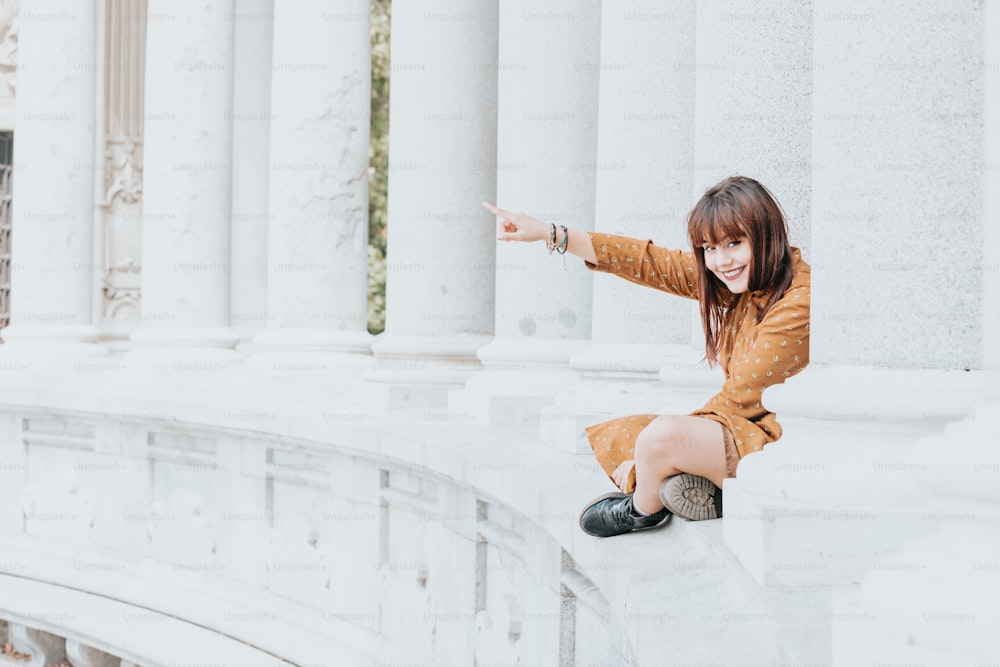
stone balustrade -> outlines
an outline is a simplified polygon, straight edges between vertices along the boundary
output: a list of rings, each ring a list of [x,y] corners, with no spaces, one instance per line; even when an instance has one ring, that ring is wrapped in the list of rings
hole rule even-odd
[[[819,661],[828,645],[806,634],[759,635],[758,630],[787,608],[779,592],[757,584],[721,545],[722,522],[675,522],[663,531],[599,541],[580,533],[575,521],[582,501],[602,491],[605,482],[592,457],[541,448],[519,429],[487,429],[470,416],[423,408],[387,411],[336,398],[270,392],[261,384],[222,394],[191,387],[184,393],[131,384],[125,371],[59,382],[59,386],[26,378],[17,390],[0,389],[0,447],[8,454],[0,470],[0,615],[43,618],[69,608],[72,616],[43,628],[69,638],[83,621],[96,646],[149,666],[173,643],[172,623],[213,635],[206,652],[232,643],[274,659],[240,664],[436,664],[651,664],[662,650],[661,636],[677,640],[670,654],[680,661],[713,660],[723,664],[738,660],[744,649],[729,643],[711,644],[715,628],[728,624],[763,657],[792,654]],[[125,616],[127,632],[104,630],[87,609],[95,599]],[[801,627],[816,622],[807,596],[794,600]],[[15,595],[14,584],[58,592]],[[61,594],[81,597],[68,608]]]

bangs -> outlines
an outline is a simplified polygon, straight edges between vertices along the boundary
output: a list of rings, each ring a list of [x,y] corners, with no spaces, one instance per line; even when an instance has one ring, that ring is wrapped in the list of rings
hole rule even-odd
[[[688,231],[690,243],[694,249],[701,248],[702,244],[718,245],[725,239],[732,239],[750,236],[747,223],[752,212],[743,210],[732,201],[728,201],[721,197],[712,197],[701,201],[690,213],[688,223]]]

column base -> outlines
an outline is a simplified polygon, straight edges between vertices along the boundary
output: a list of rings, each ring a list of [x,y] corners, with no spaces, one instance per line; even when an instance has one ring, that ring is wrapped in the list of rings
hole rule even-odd
[[[488,426],[525,427],[538,428],[541,421],[542,411],[554,405],[554,396],[578,381],[578,375],[568,364],[572,356],[585,350],[589,345],[588,341],[565,340],[518,340],[503,339],[494,341],[480,349],[477,353],[484,370],[468,380],[460,391],[453,392],[449,401],[451,411],[472,414],[477,423]]]
[[[311,352],[330,354],[369,356],[376,337],[363,330],[331,330],[300,328],[278,328],[262,331],[252,338],[252,344],[261,351],[273,350],[278,351]]]
[[[365,384],[361,395],[365,404],[386,409],[442,407],[449,404],[449,391],[458,388],[482,367],[475,353],[492,339],[488,335],[442,335],[386,334],[371,347],[375,357],[372,367],[365,373]]]
[[[232,348],[237,339],[230,329],[222,327],[151,328],[139,329],[130,336],[132,347],[123,357],[127,370],[123,377],[124,382],[131,384],[160,384],[172,387],[193,388],[225,388],[228,371],[244,357]]]
[[[597,380],[585,381],[558,393],[554,399],[554,405],[543,407],[538,418],[541,441],[573,453],[590,453],[589,441],[581,434],[585,427],[618,417],[637,414],[686,414],[704,404],[704,400],[687,398],[680,400],[672,399],[658,378],[653,377],[644,381],[636,380],[630,382],[610,380]]]
[[[679,412],[689,412],[705,405],[709,399],[721,390],[725,380],[725,376],[720,366],[710,367],[703,359],[703,353],[686,347],[670,357],[659,369],[659,377],[665,388],[667,399],[678,406],[674,408]]]
[[[130,340],[130,336],[135,332],[137,328],[134,321],[127,320],[123,321],[107,318],[99,326],[98,343],[107,348],[114,353],[124,353],[130,350],[132,346]]]
[[[994,664],[1000,659],[1000,647],[996,640],[996,628],[1000,626],[1000,609],[995,602],[1000,596],[1000,566],[995,555],[1000,552],[1000,460],[993,421],[1000,404],[996,397],[979,402],[974,418],[950,424],[942,433],[921,439],[913,449],[913,460],[923,468],[916,476],[922,487],[930,492],[928,520],[935,529],[874,563],[861,586],[860,611],[872,620],[866,626],[867,632],[850,645],[834,647],[847,653],[855,647],[865,662],[892,659],[927,665]]]
[[[32,325],[14,324],[0,331],[0,336],[6,344],[69,345],[93,345],[100,335],[100,331],[93,325]]]
[[[667,365],[671,360],[680,357],[689,351],[689,346],[671,345],[592,343],[584,350],[572,356],[568,364],[582,376],[586,377],[591,375],[602,378],[618,378],[646,380],[651,376],[657,375],[663,366]]]
[[[360,387],[363,373],[372,366],[371,347],[374,337],[366,331],[347,331],[294,328],[282,328],[260,332],[250,343],[237,348],[249,355],[244,365],[247,377],[252,381],[266,383],[272,389],[307,395],[353,393]]]
[[[2,330],[3,344],[0,344],[0,375],[7,377],[18,377],[37,374],[56,375],[74,375],[85,374],[93,370],[108,370],[108,368],[93,369],[94,366],[107,365],[100,359],[106,359],[109,353],[107,348],[94,342],[100,333],[96,327],[85,325],[60,326],[54,325],[29,326],[15,325]]]
[[[723,378],[720,370],[710,371],[705,364],[699,364],[688,346],[674,345],[641,345],[595,344],[570,359],[570,365],[583,377],[582,381],[556,394],[553,407],[542,407],[539,419],[541,441],[572,453],[591,453],[591,448],[582,430],[587,426],[618,417],[633,414],[684,414],[700,407],[721,387]]]
[[[122,358],[126,368],[119,378],[126,384],[159,385],[185,389],[223,389],[229,385],[229,375],[243,359],[242,355],[232,349],[187,347],[165,347],[146,347],[129,350]]]
[[[859,583],[873,560],[934,527],[935,510],[917,481],[928,465],[913,459],[915,440],[943,429],[947,423],[966,417],[985,379],[979,374],[938,371],[887,371],[874,369],[811,367],[785,385],[769,388],[765,395],[768,408],[776,412],[785,432],[781,440],[741,460],[736,479],[726,480],[724,492],[725,542],[759,582],[787,585]]]
[[[156,348],[195,349],[200,348],[223,349],[232,349],[238,341],[237,335],[227,327],[144,327],[132,333],[129,338],[132,344],[132,351],[148,348]]]

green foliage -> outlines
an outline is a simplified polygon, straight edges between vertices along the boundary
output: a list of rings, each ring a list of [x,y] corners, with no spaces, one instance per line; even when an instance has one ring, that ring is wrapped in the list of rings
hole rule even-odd
[[[368,296],[368,303],[367,326],[369,332],[375,334],[383,332],[385,324],[385,296],[386,274],[386,259],[384,250],[380,250],[375,244],[370,243],[367,248],[368,270],[367,290]]]
[[[372,81],[369,186],[368,308],[367,321],[368,331],[374,334],[381,333],[385,327],[386,239],[386,225],[388,172],[390,43],[391,0],[371,0]]]

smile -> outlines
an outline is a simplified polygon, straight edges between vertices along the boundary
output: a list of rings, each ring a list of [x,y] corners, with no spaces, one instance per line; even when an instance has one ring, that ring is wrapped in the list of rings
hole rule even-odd
[[[722,276],[727,280],[733,280],[739,277],[745,269],[746,267],[744,266],[730,271],[722,272]]]

